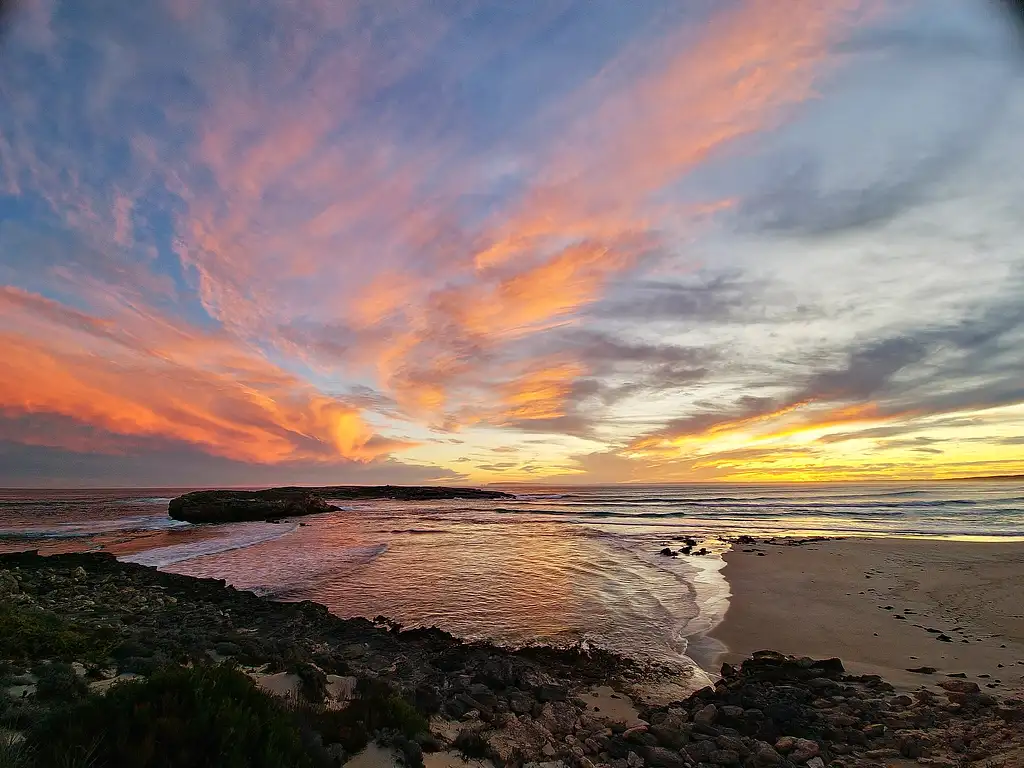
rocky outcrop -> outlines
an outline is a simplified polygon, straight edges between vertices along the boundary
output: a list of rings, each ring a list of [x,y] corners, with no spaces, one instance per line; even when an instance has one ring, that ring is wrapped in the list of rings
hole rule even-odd
[[[325,498],[341,500],[382,499],[413,501],[424,501],[462,499],[493,500],[516,498],[513,494],[497,491],[472,488],[437,486],[388,486],[329,486],[305,489],[286,488],[277,490],[289,491],[302,490],[314,492]]]
[[[196,523],[219,523],[268,520],[322,513],[337,510],[328,500],[358,500],[381,499],[424,501],[452,499],[491,499],[514,498],[510,493],[469,488],[399,486],[327,486],[314,488],[286,487],[255,491],[221,490],[195,491],[173,499],[169,504],[169,515],[173,519]]]
[[[322,513],[339,509],[324,500],[322,496],[307,491],[288,489],[273,489],[261,491],[200,491],[189,493],[171,500],[169,504],[169,515],[172,519],[196,523],[219,523],[266,520]]]

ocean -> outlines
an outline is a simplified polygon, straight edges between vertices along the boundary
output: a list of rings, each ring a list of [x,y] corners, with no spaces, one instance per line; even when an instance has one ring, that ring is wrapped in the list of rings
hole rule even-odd
[[[508,487],[515,500],[437,502],[341,501],[342,511],[280,522],[195,526],[168,519],[167,501],[187,489],[46,491],[0,490],[0,551],[37,549],[43,552],[106,550],[125,560],[184,574],[225,579],[233,585],[282,600],[315,599],[340,616],[386,616],[408,627],[435,625],[458,636],[510,645],[583,643],[658,663],[708,669],[720,647],[707,635],[724,617],[730,592],[722,556],[735,536],[868,536],[1024,540],[1024,483],[987,481],[920,484],[607,486],[603,487]],[[672,558],[659,554],[691,535],[710,551],[706,555]]]

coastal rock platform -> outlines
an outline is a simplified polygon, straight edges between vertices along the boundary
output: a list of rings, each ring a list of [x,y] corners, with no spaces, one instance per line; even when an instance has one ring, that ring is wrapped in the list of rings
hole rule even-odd
[[[337,506],[328,503],[327,499],[343,500],[360,500],[383,499],[409,501],[430,501],[452,499],[491,499],[514,498],[511,494],[489,490],[434,486],[327,486],[314,488],[300,487],[285,487],[260,490],[210,490],[194,491],[172,499],[167,508],[172,519],[194,523],[220,523],[267,520],[316,514],[338,510]]]

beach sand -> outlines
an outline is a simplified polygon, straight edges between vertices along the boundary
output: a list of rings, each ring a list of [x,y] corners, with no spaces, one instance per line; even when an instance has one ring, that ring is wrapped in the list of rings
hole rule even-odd
[[[738,544],[727,555],[725,572],[732,594],[726,618],[711,634],[728,648],[719,661],[738,662],[755,650],[767,649],[815,657],[839,656],[852,673],[881,675],[898,687],[916,687],[943,679],[946,675],[962,673],[998,695],[1021,688],[1024,671],[1024,543],[986,543],[897,539],[847,539],[821,541],[799,545],[780,543]],[[911,673],[909,668],[935,667],[935,674]]]

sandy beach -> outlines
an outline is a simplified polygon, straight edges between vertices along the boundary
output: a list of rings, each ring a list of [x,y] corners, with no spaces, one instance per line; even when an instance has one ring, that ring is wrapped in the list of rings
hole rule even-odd
[[[799,655],[840,657],[852,672],[881,675],[897,686],[914,687],[943,679],[950,674],[964,674],[998,694],[1021,688],[1024,671],[1024,543],[985,543],[899,539],[844,539],[795,545],[782,542],[738,545],[726,555],[725,575],[733,592],[725,619],[711,634],[728,648],[722,660],[734,662],[757,650],[768,649]],[[907,671],[923,667],[936,669],[931,675]]]

